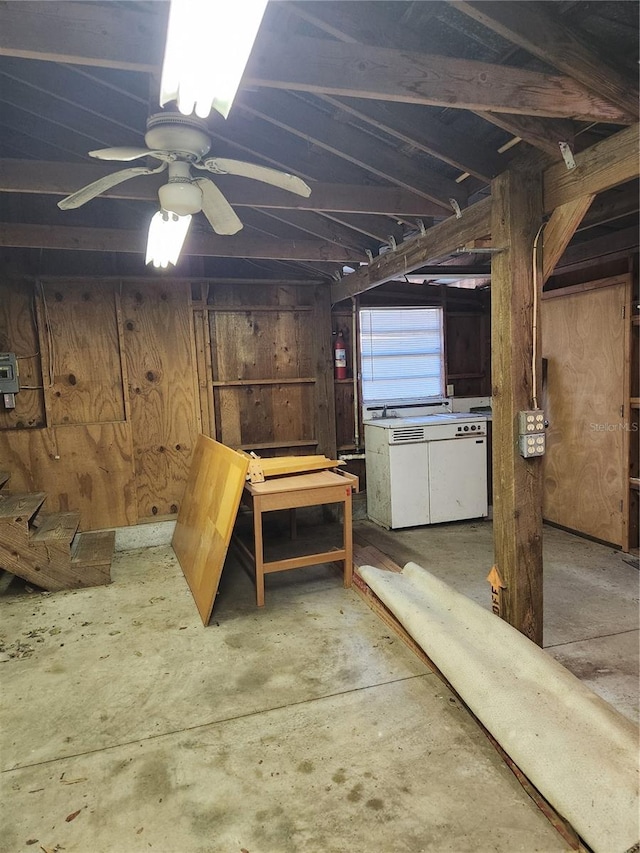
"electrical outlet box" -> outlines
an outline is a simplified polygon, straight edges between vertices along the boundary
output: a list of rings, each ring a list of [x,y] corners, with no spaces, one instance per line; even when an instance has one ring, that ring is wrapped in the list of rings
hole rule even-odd
[[[544,412],[540,408],[535,410],[523,411],[519,412],[518,422],[519,430],[518,428],[519,435],[528,435],[532,433],[539,433],[544,431]]]
[[[543,410],[539,409],[523,411],[518,413],[519,452],[525,459],[544,455],[546,449],[545,422],[545,418]]]
[[[546,439],[544,433],[540,434],[533,434],[526,436],[519,436],[519,452],[525,459],[544,455],[546,447]]]
[[[14,353],[0,353],[0,394],[16,394],[20,389],[18,375],[17,359]]]

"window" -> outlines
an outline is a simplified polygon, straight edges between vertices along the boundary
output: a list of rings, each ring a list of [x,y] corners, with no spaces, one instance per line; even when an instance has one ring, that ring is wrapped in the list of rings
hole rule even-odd
[[[427,398],[442,397],[444,390],[444,361],[442,308],[375,308],[360,310],[360,347],[363,402],[382,402],[419,401]]]

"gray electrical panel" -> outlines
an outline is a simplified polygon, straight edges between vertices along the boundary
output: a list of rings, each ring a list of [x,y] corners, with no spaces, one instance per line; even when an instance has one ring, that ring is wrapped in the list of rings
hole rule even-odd
[[[16,394],[20,389],[18,375],[18,370],[16,357],[14,353],[0,353],[0,394]]]

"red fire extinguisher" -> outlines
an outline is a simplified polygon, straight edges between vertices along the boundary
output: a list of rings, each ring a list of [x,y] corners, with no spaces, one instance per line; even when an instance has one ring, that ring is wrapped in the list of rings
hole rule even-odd
[[[346,347],[342,331],[338,331],[334,344],[334,359],[335,379],[347,379]]]

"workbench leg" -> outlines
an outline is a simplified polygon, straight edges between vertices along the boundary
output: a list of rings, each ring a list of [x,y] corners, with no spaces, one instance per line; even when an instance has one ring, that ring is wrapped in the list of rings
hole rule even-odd
[[[264,606],[265,602],[264,560],[263,545],[263,532],[261,503],[259,499],[254,499],[253,508],[254,538],[254,551],[256,598],[257,606]]]
[[[346,495],[344,503],[343,538],[343,547],[345,551],[344,570],[344,588],[350,588],[352,584],[353,563],[352,552],[352,491],[351,486],[346,486]]]

